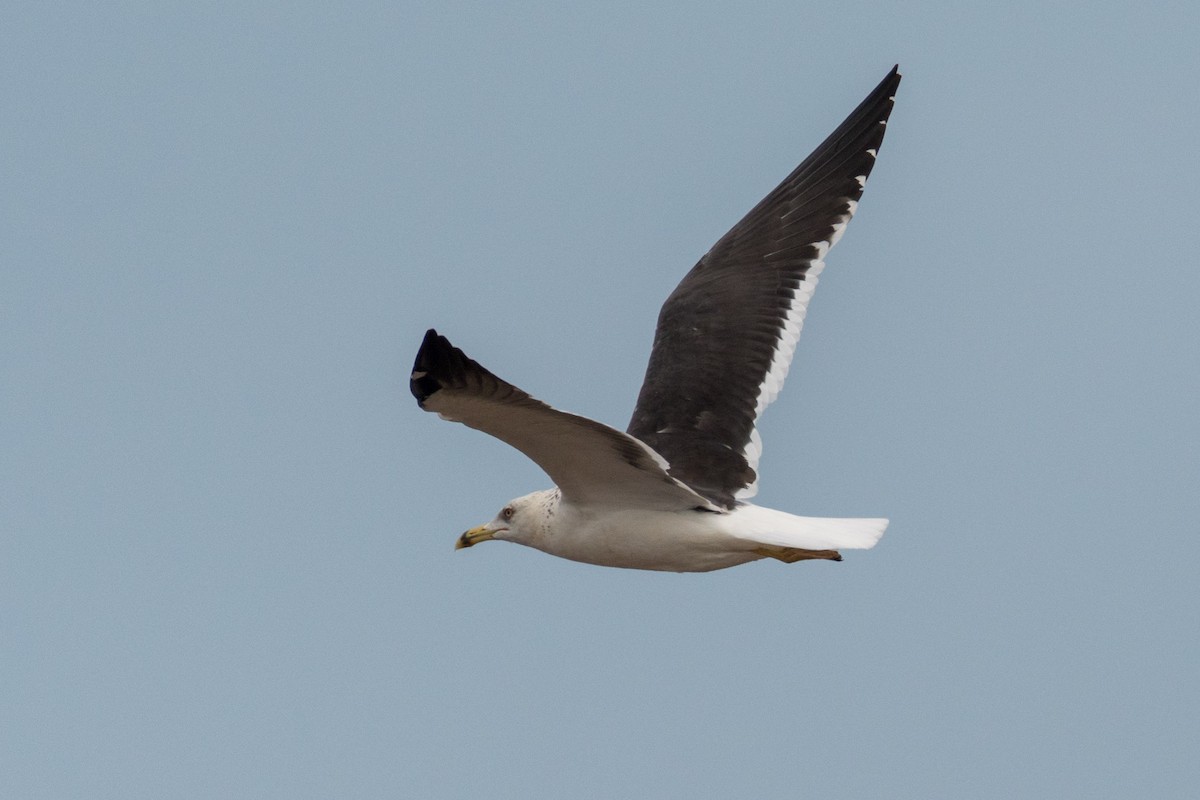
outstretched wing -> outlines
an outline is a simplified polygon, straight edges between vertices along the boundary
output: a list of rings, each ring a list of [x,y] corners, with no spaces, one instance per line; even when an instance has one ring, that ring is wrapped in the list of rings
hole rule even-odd
[[[755,426],[760,414],[782,387],[826,253],[839,240],[860,199],[880,147],[901,75],[895,67],[859,106],[810,156],[710,249],[675,289],[661,310],[646,375],[628,431],[669,460],[670,474],[722,507],[755,493],[761,444]]]
[[[683,509],[701,507],[714,509],[705,499],[667,474],[667,464],[657,453],[632,436],[589,419],[554,409],[491,373],[430,328],[417,354],[409,385],[421,408],[494,436],[524,453],[546,472],[570,502],[579,505],[613,505],[625,508]]]

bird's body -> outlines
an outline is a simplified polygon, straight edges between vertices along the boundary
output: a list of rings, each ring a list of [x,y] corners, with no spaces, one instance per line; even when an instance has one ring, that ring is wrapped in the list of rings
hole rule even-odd
[[[839,547],[871,547],[886,529],[887,520],[802,517],[744,502],[725,513],[698,509],[670,510],[577,506],[564,499],[558,489],[547,489],[516,499],[512,504],[529,507],[529,524],[521,526],[527,533],[521,543],[560,557],[601,566],[684,572],[704,572],[734,566],[770,556],[780,558],[796,551],[813,554],[808,557],[837,560],[833,552]]]
[[[460,536],[459,548],[494,539],[517,542],[567,559],[605,566],[683,572],[711,571],[769,557],[788,562],[813,559],[841,560],[839,549],[873,547],[887,527],[886,519],[803,517],[746,503],[756,490],[761,446],[756,421],[782,387],[826,253],[838,241],[855,210],[877,156],[900,77],[895,68],[835,132],[703,256],[663,305],[643,386],[627,433],[547,406],[483,368],[430,329],[416,357],[409,385],[422,408],[491,434],[525,453],[548,473],[557,486],[512,500],[494,520]]]

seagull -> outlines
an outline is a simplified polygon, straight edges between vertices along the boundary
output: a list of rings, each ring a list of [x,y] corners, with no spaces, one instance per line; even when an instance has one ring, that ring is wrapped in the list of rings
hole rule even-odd
[[[871,549],[887,528],[887,519],[805,517],[754,505],[762,443],[755,423],[781,390],[827,252],[840,239],[857,206],[879,151],[901,77],[896,66],[826,140],[705,254],[679,284],[661,309],[645,378],[627,432],[551,407],[485,369],[431,328],[426,334],[415,359],[409,386],[421,409],[492,435],[522,452],[544,470],[556,486],[509,501],[492,521],[466,531],[457,539],[456,550],[490,540],[516,542],[563,558],[601,566],[680,572],[707,572],[766,558],[792,563],[805,560],[841,560],[840,549]]]

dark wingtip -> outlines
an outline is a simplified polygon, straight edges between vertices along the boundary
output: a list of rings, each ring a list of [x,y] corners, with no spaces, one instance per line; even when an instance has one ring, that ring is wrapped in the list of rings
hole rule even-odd
[[[422,409],[429,410],[428,401],[443,390],[453,394],[464,393],[493,402],[521,403],[528,407],[545,407],[516,387],[500,379],[470,358],[432,327],[426,333],[415,359],[410,377],[410,390]]]
[[[889,96],[893,96],[903,76],[899,71],[899,65],[896,63],[876,88],[876,92],[883,90],[887,91]]]
[[[445,337],[439,335],[434,328],[430,328],[426,333],[415,359],[410,380],[410,390],[422,408],[426,399],[442,387],[436,376],[447,363],[454,348]]]

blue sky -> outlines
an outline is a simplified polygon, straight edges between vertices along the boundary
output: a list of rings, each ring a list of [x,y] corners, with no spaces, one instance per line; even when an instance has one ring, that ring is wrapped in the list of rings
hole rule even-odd
[[[1195,76],[1200,15],[1193,4],[737,3],[690,4],[28,4],[10,9],[0,33],[0,570],[0,783],[11,797],[832,797],[1193,796],[1200,788],[1196,566],[1200,551],[1200,340]],[[719,573],[682,576],[600,569],[501,544],[451,552],[460,531],[491,518],[506,499],[547,485],[539,469],[498,441],[417,411],[405,381],[423,331],[434,325],[490,369],[552,404],[623,427],[634,405],[660,304],[698,256],[813,148],[898,61],[905,76],[877,167],[848,234],[829,256],[784,393],[765,415],[760,503],[802,514],[891,517],[879,547],[836,564],[757,563]]]

